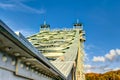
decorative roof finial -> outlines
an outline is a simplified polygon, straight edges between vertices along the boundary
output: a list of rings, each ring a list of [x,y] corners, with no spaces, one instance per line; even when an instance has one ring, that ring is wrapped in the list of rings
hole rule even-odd
[[[78,18],[76,23],[74,23],[74,28],[77,29],[81,29],[82,31],[83,27],[83,24],[79,22],[79,20]]]
[[[43,31],[49,31],[50,29],[50,25],[46,23],[45,19],[44,22],[40,27],[40,30]]]
[[[46,21],[44,19],[44,25],[46,25]]]
[[[79,19],[77,19],[77,23],[79,23]]]

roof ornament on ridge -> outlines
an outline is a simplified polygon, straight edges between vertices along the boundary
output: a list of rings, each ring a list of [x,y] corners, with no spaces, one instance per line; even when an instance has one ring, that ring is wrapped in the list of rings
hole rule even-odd
[[[76,29],[81,29],[82,31],[83,27],[83,24],[79,22],[79,20],[78,18],[76,24],[75,22],[73,27]]]
[[[44,21],[44,22],[40,27],[40,31],[49,31],[50,29],[50,25],[46,23],[46,21]]]

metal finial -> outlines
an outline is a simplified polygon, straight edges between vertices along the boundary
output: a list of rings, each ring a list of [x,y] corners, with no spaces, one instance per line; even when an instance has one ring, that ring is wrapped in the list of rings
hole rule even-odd
[[[77,23],[79,23],[79,19],[77,19]]]
[[[46,25],[46,21],[44,21],[44,25]]]

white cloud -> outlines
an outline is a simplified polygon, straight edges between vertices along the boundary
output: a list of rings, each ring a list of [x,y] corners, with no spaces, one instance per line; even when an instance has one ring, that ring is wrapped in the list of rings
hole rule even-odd
[[[110,53],[108,53],[103,56],[93,56],[93,57],[92,61],[97,62],[105,62],[107,60],[112,61],[120,58],[117,56],[120,56],[120,49],[112,49],[108,52]]]
[[[119,56],[120,54],[120,49],[116,49],[116,52]]]
[[[115,65],[118,63],[119,65],[120,55],[120,49],[112,49],[109,51],[110,52],[102,56],[93,56],[93,57],[92,61],[95,62],[104,62],[106,63],[102,63],[104,64],[104,66],[100,66],[103,65],[101,63],[97,65],[99,66],[97,66],[92,65],[91,67],[91,65],[87,66],[88,68],[88,70],[90,70],[94,72],[102,72],[102,73],[113,70],[117,70],[120,69],[118,65]],[[117,68],[113,67],[115,68],[112,67],[113,65],[119,68]],[[93,69],[93,66],[95,67]],[[112,65],[111,63],[112,61]],[[106,65],[107,64],[109,65]],[[86,69],[86,71],[87,71],[87,70]]]
[[[45,9],[41,8],[40,9],[36,9],[27,5],[23,4],[24,1],[29,1],[27,0],[9,0],[5,2],[0,2],[0,8],[10,10],[18,11],[27,12],[40,14],[44,14],[46,12]]]
[[[93,67],[90,65],[84,65],[84,68],[87,69],[91,69]]]
[[[89,61],[88,54],[85,52],[84,51],[85,55],[84,61]]]
[[[86,70],[85,73],[92,73],[92,71],[90,70]]]
[[[29,11],[33,13],[36,13],[41,14],[45,13],[45,10],[43,8],[39,9],[36,9],[26,5],[20,2],[18,3],[16,4],[18,4],[20,9],[22,8],[23,9],[28,11],[29,13]]]
[[[112,69],[108,67],[107,67],[103,69],[106,71],[108,71]]]
[[[14,6],[15,5],[11,4],[0,3],[0,8],[6,9],[9,8],[13,8]]]
[[[116,52],[116,50],[112,49],[112,51],[111,49],[109,53],[105,55],[105,58],[111,61],[113,61],[117,55]]]
[[[94,66],[94,65],[87,64],[85,65],[84,66],[86,74],[87,73],[91,72],[100,73],[104,73],[104,72],[109,70],[109,67],[108,69],[109,65],[104,64],[106,65],[98,65]]]
[[[119,70],[120,70],[120,68],[118,67],[117,67],[113,69],[114,71]]]
[[[89,50],[97,47],[93,46],[95,45],[89,44],[91,45],[85,45],[85,49]]]
[[[105,55],[106,58],[112,61],[118,58],[120,58],[119,55],[120,57],[120,49],[111,49],[109,53]]]
[[[85,73],[89,73],[93,71],[92,70],[94,67],[88,64],[86,64],[85,66],[84,64],[85,72]]]
[[[97,62],[105,62],[105,58],[102,56],[97,56],[99,57],[94,56],[92,61]]]

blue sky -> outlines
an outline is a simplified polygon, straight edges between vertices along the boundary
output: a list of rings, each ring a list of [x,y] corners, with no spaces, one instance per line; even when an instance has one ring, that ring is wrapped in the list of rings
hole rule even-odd
[[[12,30],[16,31],[20,31],[24,36],[28,36],[35,33],[39,32],[40,23],[41,25],[45,19],[49,25],[50,23],[52,29],[71,28],[73,27],[73,23],[75,23],[77,18],[78,20],[84,24],[84,30],[86,31],[86,35],[85,50],[86,54],[85,64],[86,72],[105,72],[111,70],[115,70],[120,68],[120,42],[119,44],[120,38],[119,39],[120,29],[120,0],[0,0],[0,19],[4,21]]]

